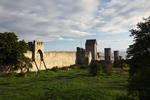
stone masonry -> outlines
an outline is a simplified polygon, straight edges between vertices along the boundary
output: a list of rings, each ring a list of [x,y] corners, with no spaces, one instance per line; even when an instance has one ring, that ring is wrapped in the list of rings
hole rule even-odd
[[[32,71],[36,71],[50,69],[54,67],[55,66],[59,67],[63,67],[72,65],[77,64],[90,64],[92,60],[93,61],[102,61],[109,64],[111,63],[112,64],[114,60],[118,60],[121,59],[121,56],[119,56],[119,51],[114,51],[114,57],[112,57],[111,48],[105,48],[105,56],[101,56],[99,52],[97,52],[97,44],[96,39],[89,39],[91,40],[86,40],[85,47],[85,49],[78,47],[76,52],[74,51],[55,51],[45,52],[44,49],[44,44],[45,43],[34,40],[33,42],[29,42],[28,44],[30,48],[30,50],[25,53],[25,56],[32,59],[32,63],[33,67],[31,70]]]

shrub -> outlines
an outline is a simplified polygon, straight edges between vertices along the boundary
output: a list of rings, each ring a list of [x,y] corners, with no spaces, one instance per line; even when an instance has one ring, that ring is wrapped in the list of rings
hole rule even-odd
[[[51,70],[56,72],[57,71],[60,69],[56,66],[51,69]]]
[[[141,99],[139,100],[150,100],[150,76],[149,78],[150,74],[150,67],[148,66],[142,69],[138,72],[134,73],[134,75],[130,76],[129,80],[128,89],[130,93],[131,94],[135,94],[135,93],[139,95],[137,96]]]
[[[113,69],[112,65],[108,65],[110,64],[106,65],[105,65],[103,69],[103,72],[107,74],[108,75],[112,75],[113,71]]]
[[[127,60],[117,60],[119,61],[115,61],[113,65],[113,67],[122,68],[129,68],[129,63],[128,65],[129,61]]]
[[[102,70],[101,64],[94,62],[90,64],[89,69],[89,73],[93,76],[97,76],[101,74]]]

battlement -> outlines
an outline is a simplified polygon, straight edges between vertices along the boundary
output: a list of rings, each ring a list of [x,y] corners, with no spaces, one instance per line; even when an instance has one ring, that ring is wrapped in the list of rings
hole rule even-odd
[[[44,45],[44,42],[37,42],[37,45]]]
[[[44,45],[44,42],[39,41],[35,40],[32,42],[36,45]]]
[[[30,51],[28,51],[25,55],[32,59],[34,68],[32,69],[35,70],[39,70],[37,71],[44,69],[51,68],[55,66],[61,67],[68,66],[75,64],[89,64],[93,61],[98,61],[104,65],[107,64],[113,64],[114,60],[117,61],[117,60],[121,60],[122,58],[123,57],[119,56],[119,51],[114,51],[114,58],[112,55],[111,48],[105,48],[105,54],[103,57],[100,52],[97,52],[97,44],[96,39],[88,39],[90,40],[86,40],[85,46],[85,50],[84,48],[77,47],[76,52],[74,51],[53,51],[45,52],[44,49],[44,42],[39,41],[35,40],[32,42],[28,42],[29,48],[30,46]]]

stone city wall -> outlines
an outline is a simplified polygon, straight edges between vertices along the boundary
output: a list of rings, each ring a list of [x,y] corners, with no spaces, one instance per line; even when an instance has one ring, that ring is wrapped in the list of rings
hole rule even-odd
[[[55,52],[57,51],[53,51],[51,52],[44,52],[43,55],[43,61],[41,60],[41,56],[38,52],[36,55],[36,57],[35,61],[32,62],[33,68],[32,67],[31,71],[38,71],[38,69],[41,70],[45,70],[47,67],[47,69],[51,69],[52,67],[56,66],[60,68],[65,66],[69,66],[72,65],[76,63],[76,52],[67,52],[63,51]],[[26,56],[32,59],[32,51],[27,51],[29,52],[25,53],[25,57]]]

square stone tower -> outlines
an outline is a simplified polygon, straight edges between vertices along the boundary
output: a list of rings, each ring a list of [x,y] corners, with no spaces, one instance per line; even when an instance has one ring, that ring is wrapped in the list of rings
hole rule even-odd
[[[34,42],[28,42],[28,44],[30,48],[30,49],[32,52],[32,60],[35,61],[37,57],[37,56],[41,56],[41,60],[43,60],[43,55],[44,57],[43,53],[44,55],[44,43],[43,42],[39,42],[36,40],[32,41]]]
[[[86,44],[85,45],[86,51],[90,51],[92,54],[92,60],[97,60],[97,44],[96,39],[88,39],[90,40],[86,40]]]
[[[86,51],[85,49],[78,47],[77,46],[76,59],[76,64],[90,64],[92,59],[91,52],[90,51]]]

